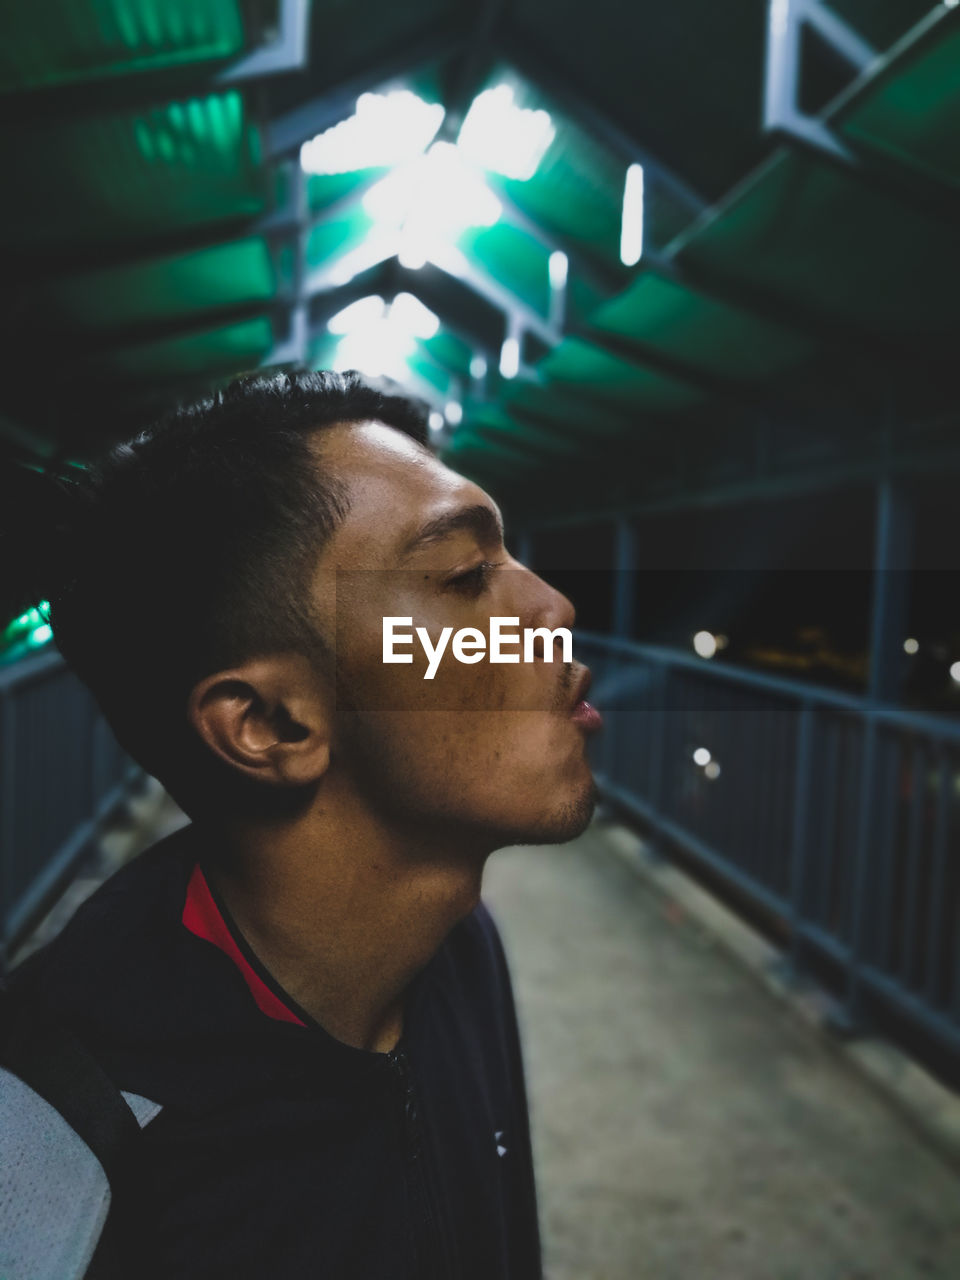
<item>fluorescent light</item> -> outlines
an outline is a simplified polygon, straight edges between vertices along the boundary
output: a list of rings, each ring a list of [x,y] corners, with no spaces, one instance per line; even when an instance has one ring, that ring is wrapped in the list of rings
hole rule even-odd
[[[444,118],[444,108],[438,104],[429,104],[409,90],[396,90],[386,94],[364,93],[357,99],[355,114],[303,144],[300,155],[301,165],[305,172],[319,175],[345,173],[372,167],[391,166],[409,161],[424,151],[436,134]]]
[[[569,264],[567,256],[564,252],[557,250],[550,254],[548,265],[548,269],[550,285],[553,290],[560,290],[564,288],[567,282]]]
[[[459,401],[451,400],[446,404],[444,412],[447,421],[453,426],[459,425],[463,417],[463,411],[462,406]]]
[[[693,762],[702,768],[709,764],[712,758],[711,752],[705,747],[697,747],[693,753]]]
[[[340,371],[355,369],[374,377],[387,376],[400,381],[408,375],[407,359],[415,349],[414,340],[387,319],[381,319],[344,336],[338,346],[333,368]]]
[[[643,167],[637,163],[627,167],[623,199],[620,253],[622,262],[627,266],[632,266],[639,262],[643,251],[644,215],[644,174]]]
[[[436,410],[429,412],[428,420],[428,424],[431,430],[437,432],[443,429],[445,422],[444,415]]]
[[[514,179],[527,180],[533,177],[556,132],[548,112],[518,107],[514,102],[514,90],[509,84],[502,84],[494,88],[483,91],[473,101],[459,133],[457,145],[464,156],[476,165]]]
[[[330,318],[326,326],[331,334],[345,335],[363,326],[382,319],[384,311],[384,299],[378,295],[371,295],[353,302]]]
[[[950,675],[953,681],[960,684],[960,660],[952,664],[950,668]]]
[[[476,380],[482,379],[487,374],[487,361],[483,355],[477,354],[471,358],[469,369],[471,377]]]
[[[468,165],[453,144],[440,141],[411,163],[397,167],[367,191],[362,202],[365,212],[382,228],[393,228],[400,236],[399,253],[402,264],[410,269],[417,269],[452,245],[468,226],[492,226],[500,217],[503,207],[479,173]]]
[[[912,656],[916,654],[919,650],[919,642],[914,638],[906,638],[903,643],[903,649],[905,653]]]
[[[401,292],[395,297],[390,309],[390,319],[393,324],[397,325],[406,333],[412,336],[424,339],[432,338],[438,331],[440,322],[438,317],[415,296],[408,292]]]
[[[520,353],[519,342],[516,337],[510,336],[505,339],[502,345],[499,366],[501,375],[505,378],[510,379],[516,377],[519,371],[519,359]]]

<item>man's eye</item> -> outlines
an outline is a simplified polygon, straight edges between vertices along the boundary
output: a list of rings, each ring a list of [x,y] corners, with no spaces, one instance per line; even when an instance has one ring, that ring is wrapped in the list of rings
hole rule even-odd
[[[498,567],[497,563],[484,560],[469,570],[453,578],[448,582],[448,586],[465,594],[479,595],[486,586],[491,572]]]

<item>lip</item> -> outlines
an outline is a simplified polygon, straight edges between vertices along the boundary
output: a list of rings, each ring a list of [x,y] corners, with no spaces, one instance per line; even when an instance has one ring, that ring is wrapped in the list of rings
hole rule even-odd
[[[585,699],[592,683],[592,675],[588,667],[584,667],[583,672],[576,686],[574,697],[574,703],[571,713],[571,719],[588,733],[599,731],[603,725],[603,720],[600,712]]]

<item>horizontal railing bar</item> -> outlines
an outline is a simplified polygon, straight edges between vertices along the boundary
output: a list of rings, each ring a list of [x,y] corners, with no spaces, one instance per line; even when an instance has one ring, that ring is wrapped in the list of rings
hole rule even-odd
[[[717,853],[706,843],[684,827],[659,813],[649,804],[625,788],[609,780],[601,773],[596,773],[596,780],[600,791],[628,811],[653,826],[660,832],[686,849],[710,868],[765,909],[779,917],[786,918],[788,905],[785,900],[748,875]]]
[[[864,718],[874,717],[879,723],[960,744],[960,723],[944,717],[874,702],[868,698],[691,656],[681,651],[662,646],[647,645],[619,638],[578,631],[575,639],[586,647],[592,645],[604,651],[695,674],[706,679],[720,681],[747,689],[770,693],[801,703],[809,703]]]

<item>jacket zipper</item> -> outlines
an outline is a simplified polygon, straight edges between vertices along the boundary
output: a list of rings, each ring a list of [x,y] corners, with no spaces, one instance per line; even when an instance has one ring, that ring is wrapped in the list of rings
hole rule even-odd
[[[402,1121],[407,1169],[412,1192],[413,1221],[410,1234],[416,1280],[450,1280],[449,1262],[441,1216],[428,1173],[423,1131],[409,1060],[404,1050],[395,1048],[386,1055],[397,1077],[401,1093],[403,1113]]]

